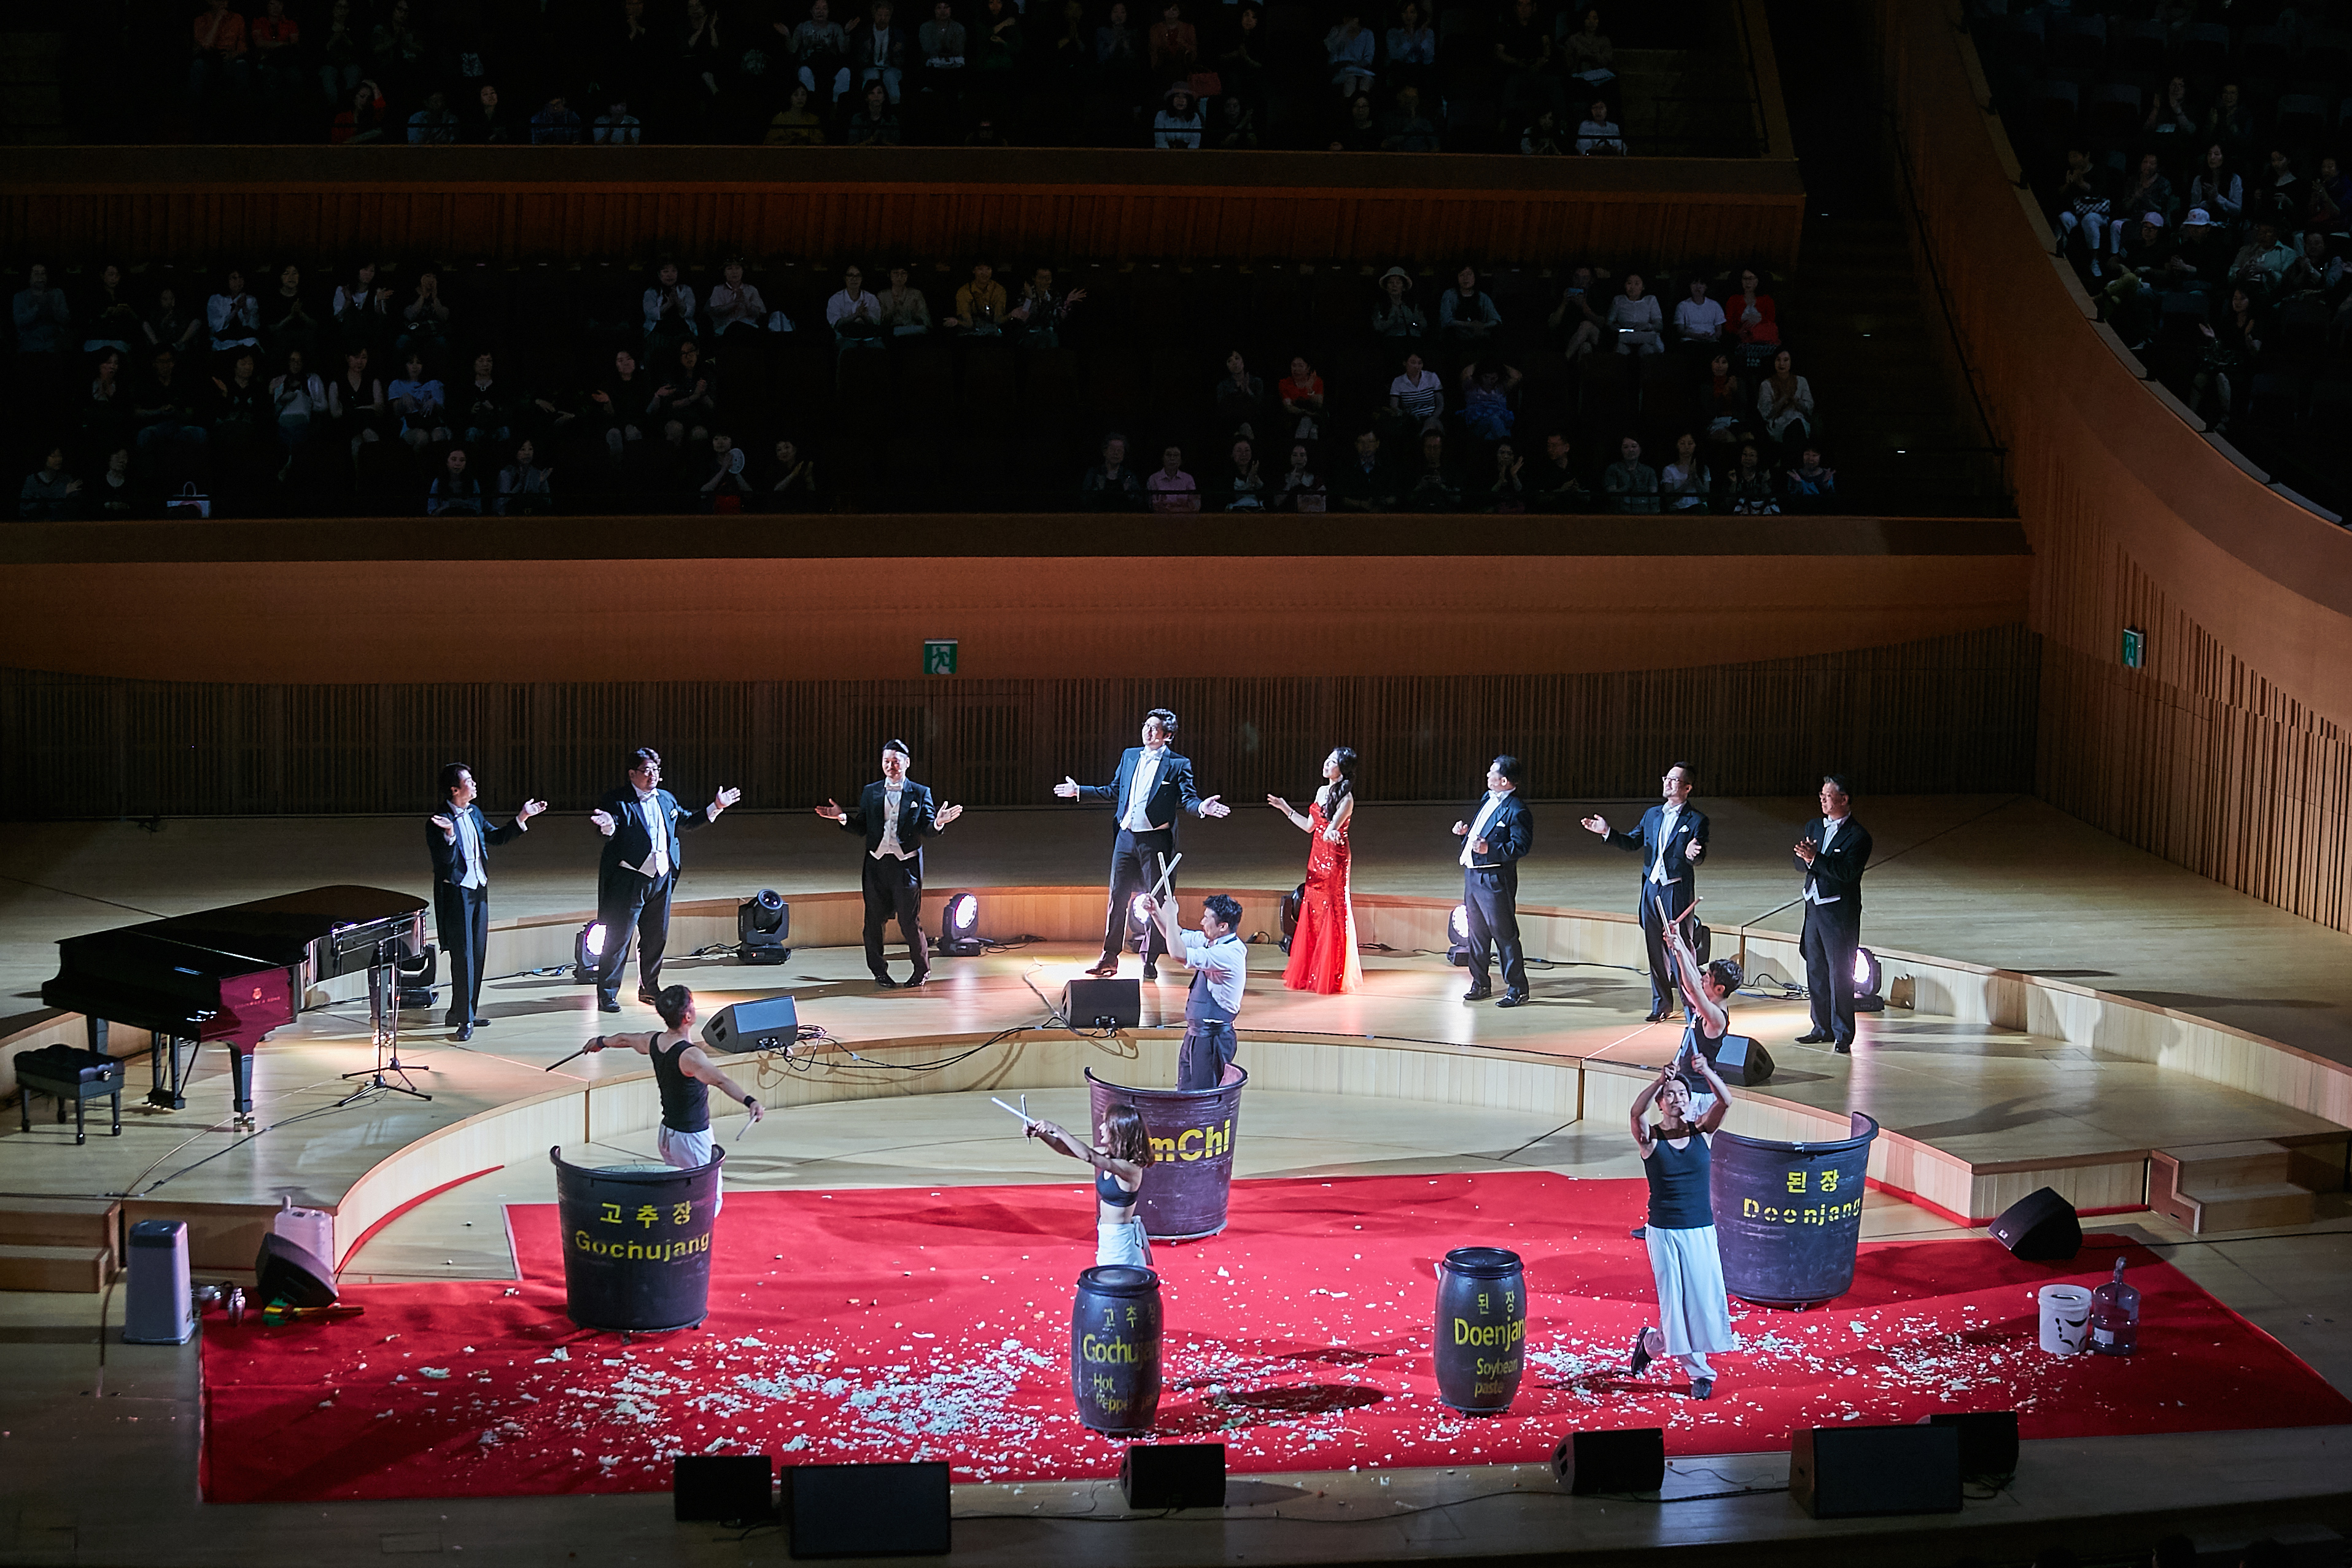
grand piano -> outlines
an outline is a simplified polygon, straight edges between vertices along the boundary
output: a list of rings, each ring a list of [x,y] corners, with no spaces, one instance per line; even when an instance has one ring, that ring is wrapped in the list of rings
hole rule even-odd
[[[251,1118],[251,1054],[270,1031],[294,1022],[308,987],[364,969],[379,1034],[391,1024],[397,962],[422,953],[424,900],[363,885],[321,888],[60,940],[60,972],[41,988],[44,1004],[86,1015],[91,1069],[103,1071],[109,1022],[152,1032],[152,1104],[174,1110],[184,1107],[182,1046],[218,1041],[231,1047],[236,1113],[241,1121]]]

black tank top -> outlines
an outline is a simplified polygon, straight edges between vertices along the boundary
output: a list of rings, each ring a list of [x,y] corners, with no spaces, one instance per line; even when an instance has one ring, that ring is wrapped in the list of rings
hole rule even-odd
[[[683,1039],[667,1049],[657,1042],[649,1050],[661,1101],[663,1124],[676,1131],[693,1132],[707,1131],[709,1126],[707,1084],[683,1071],[678,1059],[692,1042]]]
[[[1685,1056],[1696,1054],[1713,1063],[1721,1048],[1724,1036],[1708,1037],[1702,1032],[1700,1016],[1693,1016],[1686,1026],[1684,1046]],[[1678,1075],[1693,1095],[1713,1095],[1714,1091],[1705,1077],[1690,1066],[1684,1066]]]
[[[1710,1191],[1710,1151],[1705,1135],[1693,1129],[1679,1151],[1663,1138],[1654,1138],[1651,1153],[1643,1162],[1650,1190],[1647,1223],[1661,1229],[1689,1229],[1714,1225]]]
[[[1131,1207],[1139,1200],[1139,1189],[1130,1192],[1122,1187],[1111,1172],[1098,1169],[1096,1175],[1096,1185],[1099,1200],[1118,1207]]]

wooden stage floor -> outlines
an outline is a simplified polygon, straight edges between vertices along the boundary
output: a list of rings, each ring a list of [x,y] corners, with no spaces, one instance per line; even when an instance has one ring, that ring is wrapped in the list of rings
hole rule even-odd
[[[1486,1560],[1561,1553],[1564,1531],[1597,1563],[1670,1545],[1748,1563],[1936,1561],[2063,1538],[2084,1548],[2174,1517],[2215,1539],[2245,1539],[2290,1517],[2349,1522],[2352,1431],[2310,1429],[2032,1445],[2019,1486],[1949,1521],[1814,1523],[1776,1494],[1634,1511],[1548,1499],[1549,1477],[1504,1469],[1400,1473],[1391,1490],[1347,1474],[1249,1484],[1227,1511],[1104,1535],[1097,1525],[978,1519],[959,1527],[959,1560],[996,1563],[1335,1562],[1414,1555]],[[0,1381],[0,1561],[214,1564],[281,1548],[325,1563],[409,1552],[500,1552],[528,1562],[780,1563],[775,1535],[738,1542],[670,1525],[659,1497],[208,1509],[194,1499],[197,1349],[111,1346],[101,1396],[91,1398],[100,1301],[95,1296],[0,1294],[12,1377]],[[2334,1060],[2352,1062],[2352,942],[2130,850],[2026,798],[1933,798],[1860,803],[1878,842],[1865,937],[1889,947],[2054,975],[2230,1023]],[[430,1104],[386,1095],[331,1110],[366,1049],[357,1005],[316,1010],[257,1055],[263,1134],[228,1133],[222,1053],[207,1052],[185,1112],[126,1115],[126,1136],[86,1144],[0,1122],[0,1193],[157,1191],[195,1203],[328,1200],[374,1163],[461,1118],[543,1090],[558,1077],[540,1070],[603,1026],[648,1027],[649,1008],[601,1020],[585,988],[544,974],[497,980],[484,997],[494,1024],[461,1048],[438,1026],[411,1028],[404,1051],[429,1063]],[[1801,1007],[1747,1001],[1736,1016],[1779,1059],[1771,1095],[1823,1110],[1867,1107],[1893,1130],[1977,1162],[2094,1156],[2107,1150],[2312,1132],[2328,1125],[2290,1107],[2076,1043],[1906,1011],[1873,1016],[1853,1058],[1794,1046]],[[350,880],[425,891],[420,818],[32,825],[0,895],[0,985],[28,1013],[62,936],[304,886]],[[1461,973],[1429,956],[1368,954],[1360,995],[1314,999],[1281,992],[1272,947],[1255,948],[1244,1033],[1369,1037],[1626,1063],[1663,1061],[1679,1032],[1644,1024],[1646,981],[1600,963],[1539,970],[1534,1005],[1511,1014],[1460,1003]],[[1613,1177],[1635,1172],[1616,1119],[1266,1089],[1255,1098],[1241,1175],[1530,1168]],[[1021,1142],[979,1093],[791,1108],[741,1142],[729,1177],[739,1187],[1067,1181],[1068,1165]],[[802,948],[781,972],[687,958],[674,975],[718,996],[793,989],[807,1020],[844,1040],[978,1033],[1037,1020],[1046,995],[1092,954],[1066,942],[934,964],[940,982],[917,994],[874,991],[854,948]],[[2352,1387],[2352,1199],[2324,1193],[2312,1225],[2198,1237],[2149,1212],[2096,1222],[2145,1240],[2345,1390]],[[498,1278],[511,1271],[498,1205],[552,1195],[543,1158],[460,1184],[391,1219],[346,1261],[349,1279]],[[930,857],[931,887],[1085,885],[1099,878],[1107,815],[1047,809],[972,813]],[[855,887],[852,843],[813,816],[738,814],[689,842],[684,897],[732,898],[763,885],[797,896]],[[1705,914],[1720,929],[1773,908],[1796,882],[1786,855],[1803,802],[1717,802]],[[1589,803],[1541,803],[1521,901],[1612,911],[1630,905],[1634,864],[1574,827]],[[579,820],[544,820],[494,860],[496,920],[573,911],[592,901],[594,835]],[[1375,806],[1360,816],[1357,886],[1366,892],[1446,897],[1459,889],[1444,835],[1455,807]],[[1301,837],[1263,808],[1189,832],[1186,891],[1295,881]],[[1115,1512],[1117,1491],[1085,1484],[960,1489],[961,1514]],[[1864,1214],[1869,1237],[1955,1234],[1933,1213],[1877,1193]],[[1344,1532],[1317,1522],[1404,1491],[1430,1510]],[[1786,1456],[1739,1459],[1738,1478],[1778,1485]],[[1957,1531],[1948,1549],[1890,1546],[1890,1532]],[[1172,967],[1146,1004],[1181,1012],[1182,970]],[[633,1056],[561,1068],[592,1079],[642,1067]],[[133,1495],[105,1504],[86,1483],[102,1471]],[[1075,1109],[1074,1090],[1032,1091],[1048,1114]],[[634,1132],[604,1147],[642,1153]],[[1630,821],[1641,803],[1601,803]]]

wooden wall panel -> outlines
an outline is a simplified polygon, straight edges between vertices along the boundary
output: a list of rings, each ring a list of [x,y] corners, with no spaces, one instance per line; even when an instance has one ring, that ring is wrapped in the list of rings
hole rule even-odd
[[[995,252],[1073,258],[1292,259],[1445,265],[1465,258],[1534,264],[1591,257],[1658,266],[1745,260],[1784,269],[1795,262],[1804,203],[1793,160],[1546,160],[1306,153],[1205,153],[1179,161],[1148,152],[1024,150],[1013,159],[924,148],[878,155],[844,148],[781,158],[773,149],[598,149],[591,161],[524,150],[241,148],[231,157],[188,149],[48,148],[0,153],[0,249],[92,262],[119,258],[170,258],[184,263],[286,256],[321,261],[364,252],[504,261],[643,256],[660,248],[707,260],[724,253],[820,258],[876,252],[941,258]]]
[[[2086,298],[2053,259],[2032,194],[2023,191],[1955,6],[1883,0],[1876,11],[1891,104],[1908,146],[1922,221],[2012,468],[2021,517],[2036,556],[2030,624],[2044,637],[2037,792],[2063,810],[2230,887],[2336,929],[2352,929],[2352,537],[2269,489],[2190,431],[2093,329]],[[2147,634],[2147,668],[2125,669],[2119,652],[2125,626]]]
[[[1183,746],[1221,792],[1238,800],[1298,785],[1334,742],[1359,749],[1366,799],[1450,799],[1482,756],[1507,749],[1528,759],[1537,793],[1601,797],[1648,793],[1660,755],[1688,755],[1722,795],[1802,793],[1829,759],[1880,793],[2020,791],[2032,778],[2039,647],[2014,626],[1888,647],[1740,665],[1609,674],[1528,677],[796,681],[225,686],[118,680],[21,670],[0,671],[0,746],[17,760],[16,816],[373,812],[407,809],[443,762],[458,757],[569,807],[583,807],[609,784],[627,747],[656,743],[680,779],[740,782],[751,805],[779,807],[840,792],[894,731],[915,744],[932,786],[977,805],[1043,802],[1066,772],[1105,776],[1144,709],[1164,703],[1181,716]]]

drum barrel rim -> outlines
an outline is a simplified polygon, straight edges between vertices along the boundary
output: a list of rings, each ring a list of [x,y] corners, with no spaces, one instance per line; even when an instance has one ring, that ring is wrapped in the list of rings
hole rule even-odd
[[[1867,1131],[1841,1139],[1827,1141],[1799,1141],[1761,1139],[1719,1131],[1713,1135],[1713,1143],[1719,1145],[1727,1142],[1733,1147],[1790,1156],[1832,1155],[1867,1146],[1879,1135],[1881,1128],[1876,1120],[1863,1112],[1852,1112],[1848,1114],[1869,1123]]]
[[[668,1184],[718,1170],[726,1161],[728,1151],[722,1146],[714,1145],[712,1159],[704,1164],[692,1167],[662,1167],[659,1172],[575,1164],[562,1158],[560,1144],[549,1150],[550,1159],[561,1178],[579,1176],[624,1184]]]
[[[1218,1084],[1203,1089],[1156,1089],[1122,1085],[1099,1076],[1090,1068],[1085,1068],[1083,1075],[1090,1086],[1099,1086],[1113,1092],[1161,1101],[1180,1101],[1197,1100],[1227,1094],[1237,1094],[1249,1081],[1248,1070],[1235,1063],[1231,1069],[1240,1075],[1236,1081]]]
[[[1439,1260],[1442,1271],[1462,1278],[1486,1279],[1506,1278],[1514,1273],[1524,1274],[1526,1263],[1521,1256],[1507,1248],[1476,1246],[1451,1249]],[[1454,1260],[1457,1255],[1471,1252],[1489,1252],[1508,1259],[1508,1263],[1457,1265]]]

